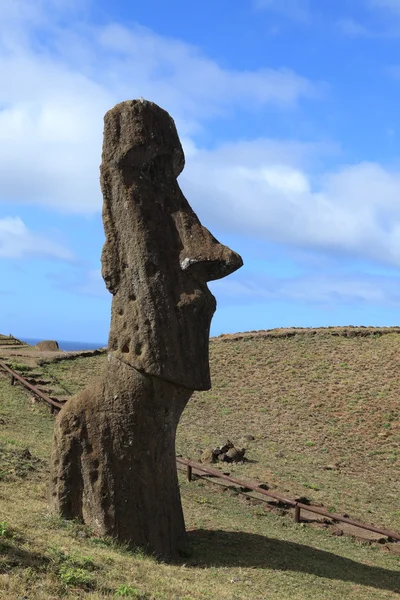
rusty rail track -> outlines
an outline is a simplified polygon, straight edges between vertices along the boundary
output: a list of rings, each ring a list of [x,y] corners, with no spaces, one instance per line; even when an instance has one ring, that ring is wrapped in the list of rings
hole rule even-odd
[[[10,375],[10,381],[11,385],[15,385],[16,380],[36,396],[48,404],[50,408],[50,412],[53,413],[61,409],[64,403],[53,399],[38,388],[27,381],[27,380],[5,364],[4,362],[0,361],[0,369],[1,369]]]
[[[294,519],[296,523],[301,522],[301,509],[330,519],[334,521],[341,522],[366,530],[382,535],[390,539],[395,540],[400,542],[400,534],[392,531],[366,524],[342,515],[331,513],[320,507],[309,504],[305,504],[270,491],[256,485],[229,476],[217,470],[211,469],[191,460],[177,457],[175,461],[179,464],[186,466],[187,478],[189,482],[193,480],[194,470],[198,476],[209,475],[215,478],[226,481],[238,486],[252,491],[266,497],[272,498],[288,506],[294,508]],[[65,403],[53,399],[5,364],[3,361],[0,361],[0,369],[10,375],[10,382],[12,386],[17,381],[39,398],[48,404],[52,414],[59,411]]]
[[[193,477],[193,470],[204,474],[227,481],[236,485],[253,491],[261,495],[272,498],[294,508],[294,519],[297,523],[301,522],[301,510],[317,514],[335,521],[342,522],[366,530],[376,533],[400,542],[400,534],[392,531],[366,524],[350,518],[334,513],[330,513],[324,509],[310,504],[304,504],[295,500],[287,498],[275,493],[252,484],[229,476],[216,470],[211,469],[191,460],[178,457],[176,459],[178,464],[185,465],[187,470],[187,477],[188,481],[192,481]]]

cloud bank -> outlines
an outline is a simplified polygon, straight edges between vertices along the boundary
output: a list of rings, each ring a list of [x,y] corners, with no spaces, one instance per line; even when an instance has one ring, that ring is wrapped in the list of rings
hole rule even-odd
[[[206,222],[224,232],[241,234],[296,247],[369,259],[400,266],[400,169],[369,162],[341,166],[334,171],[325,171],[315,162],[320,146],[264,139],[233,142],[205,149],[198,146],[195,135],[214,120],[238,110],[248,110],[273,105],[289,110],[305,98],[315,100],[320,90],[319,85],[289,70],[265,68],[253,71],[225,69],[192,45],[159,35],[137,24],[129,28],[115,23],[102,26],[87,25],[81,13],[86,7],[73,0],[41,0],[34,3],[20,0],[6,0],[0,26],[0,80],[9,82],[0,88],[0,202],[15,205],[38,205],[62,212],[89,214],[101,210],[101,198],[98,177],[104,112],[123,99],[143,96],[162,104],[176,119],[187,154],[187,166],[180,180],[190,202]],[[32,239],[21,221],[4,220],[2,230],[4,253],[16,253],[16,240],[21,239],[21,255]],[[308,3],[292,2],[284,6],[306,10]],[[66,13],[78,15],[65,26],[61,17]],[[395,8],[395,2],[375,0],[375,4]],[[58,256],[69,253],[57,246],[51,246]],[[264,8],[272,8],[275,3],[263,1]],[[43,240],[39,247],[51,248]],[[43,43],[43,31],[48,42]]]
[[[19,217],[5,217],[0,220],[0,258],[17,258],[37,256],[54,258],[65,260],[73,260],[73,255],[68,249],[56,242],[55,242],[40,234],[30,231]]]

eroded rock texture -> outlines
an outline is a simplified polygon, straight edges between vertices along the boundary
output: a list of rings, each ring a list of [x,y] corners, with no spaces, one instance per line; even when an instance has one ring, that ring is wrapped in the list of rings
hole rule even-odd
[[[210,323],[216,307],[215,299],[207,287],[207,282],[230,274],[243,264],[240,256],[218,242],[200,222],[180,190],[177,179],[184,166],[184,155],[173,120],[168,113],[153,103],[141,99],[120,103],[106,114],[101,172],[103,199],[103,219],[106,238],[102,254],[102,274],[108,289],[113,294],[108,363],[103,379],[96,386],[77,394],[62,409],[56,421],[52,458],[51,504],[58,513],[67,518],[80,517],[100,534],[115,536],[118,540],[143,547],[165,558],[176,555],[184,539],[184,525],[175,464],[175,435],[180,416],[193,391],[210,389],[208,346]]]
[[[49,340],[45,340],[40,342],[38,342],[35,347],[39,350],[44,351],[59,351],[59,345],[57,341]]]

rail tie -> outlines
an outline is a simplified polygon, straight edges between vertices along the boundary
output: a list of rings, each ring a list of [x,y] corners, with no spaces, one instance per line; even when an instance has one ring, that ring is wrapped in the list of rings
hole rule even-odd
[[[241,487],[246,488],[259,494],[276,500],[294,508],[294,519],[296,523],[301,522],[301,510],[305,510],[312,513],[317,514],[336,521],[341,522],[376,533],[400,542],[400,534],[395,532],[380,528],[334,513],[330,513],[323,508],[298,502],[252,484],[229,476],[221,472],[204,466],[192,460],[176,457],[176,463],[186,466],[186,475],[189,482],[193,480],[193,470],[197,470],[197,474],[202,473],[223,480],[227,481]],[[15,385],[16,381],[20,382],[22,385],[48,404],[52,413],[62,408],[65,403],[54,400],[35,386],[30,383],[15,371],[9,367],[2,361],[0,361],[0,368],[10,375],[10,384]]]
[[[4,371],[10,375],[10,381],[11,385],[15,385],[15,381],[19,381],[22,385],[48,404],[52,413],[56,410],[59,410],[63,407],[64,403],[54,400],[49,396],[43,392],[38,388],[27,381],[27,380],[5,364],[4,362],[0,361],[0,368]]]
[[[305,510],[331,519],[335,521],[341,522],[373,532],[395,540],[400,542],[400,534],[395,532],[384,529],[360,522],[356,520],[338,514],[330,513],[324,509],[313,505],[304,504],[293,499],[289,499],[275,493],[252,484],[229,476],[216,470],[204,466],[191,460],[179,457],[175,458],[178,464],[185,465],[187,470],[187,478],[190,482],[193,478],[193,470],[202,473],[210,475],[216,478],[224,480],[244,488],[249,489],[257,493],[277,500],[294,508],[294,519],[298,524],[301,520],[301,510]]]

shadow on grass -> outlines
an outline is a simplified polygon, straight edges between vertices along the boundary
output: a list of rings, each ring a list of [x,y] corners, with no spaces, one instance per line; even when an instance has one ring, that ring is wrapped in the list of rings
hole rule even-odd
[[[0,540],[0,574],[9,572],[12,568],[19,567],[25,568],[29,567],[37,570],[41,570],[46,568],[49,562],[48,558],[41,554],[20,548],[19,548],[11,542]]]
[[[394,571],[378,567],[370,566],[324,551],[300,544],[276,539],[270,539],[259,535],[242,532],[195,530],[188,533],[188,537],[193,554],[193,558],[189,562],[201,567],[228,567],[259,568],[306,573],[321,577],[374,587],[380,589],[389,590],[400,594],[400,570]]]

